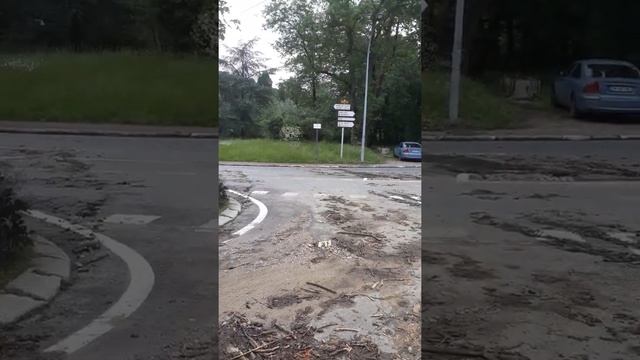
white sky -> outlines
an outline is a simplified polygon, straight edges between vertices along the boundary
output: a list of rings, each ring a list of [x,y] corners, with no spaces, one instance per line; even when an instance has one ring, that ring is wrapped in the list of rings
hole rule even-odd
[[[240,24],[237,28],[234,26],[229,26],[225,31],[225,39],[220,44],[219,48],[220,52],[220,56],[225,57],[228,53],[225,46],[234,47],[240,43],[245,42],[254,38],[259,38],[254,49],[262,53],[262,57],[266,59],[266,66],[270,68],[276,68],[281,69],[284,65],[284,61],[273,45],[278,37],[273,31],[263,29],[264,22],[262,12],[269,0],[231,0],[227,2],[229,9],[229,13],[224,15],[228,20],[235,19],[240,20]],[[281,81],[291,76],[293,74],[283,69],[271,75],[274,87]]]

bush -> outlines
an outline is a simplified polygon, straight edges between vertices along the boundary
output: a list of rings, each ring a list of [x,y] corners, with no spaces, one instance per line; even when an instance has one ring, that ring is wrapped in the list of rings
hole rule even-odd
[[[220,208],[228,202],[228,196],[226,192],[227,189],[221,181],[219,181],[219,200]]]
[[[31,243],[21,212],[27,209],[27,204],[16,197],[15,191],[6,184],[4,179],[0,174],[0,265],[18,254]]]

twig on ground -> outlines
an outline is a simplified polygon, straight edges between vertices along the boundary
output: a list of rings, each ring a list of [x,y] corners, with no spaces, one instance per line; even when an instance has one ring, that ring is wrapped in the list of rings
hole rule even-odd
[[[279,338],[275,340],[269,342],[240,354],[230,359],[231,360],[235,360],[243,357],[258,350],[262,349],[266,347],[279,341],[281,341],[289,337],[289,335],[287,335],[287,336]]]
[[[319,331],[323,329],[331,326],[335,326],[339,324],[335,323],[329,323],[331,324],[327,324],[320,327],[315,330],[318,331]]]
[[[359,330],[358,329],[346,328],[335,328],[334,331],[341,332],[359,332]]]
[[[337,294],[337,292],[333,290],[328,288],[321,285],[310,282],[306,282],[308,285],[317,287],[331,293],[336,294]]]
[[[380,242],[382,241],[381,239],[374,235],[365,233],[350,232],[340,231],[342,232],[338,232],[338,234],[351,235],[355,236],[370,237]]]

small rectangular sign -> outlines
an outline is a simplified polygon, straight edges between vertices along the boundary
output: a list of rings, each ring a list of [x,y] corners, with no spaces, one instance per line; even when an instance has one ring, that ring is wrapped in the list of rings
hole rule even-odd
[[[338,116],[341,117],[351,117],[355,116],[355,112],[351,111],[338,111]]]
[[[354,127],[354,123],[352,122],[338,122],[338,127],[345,128],[350,128]]]
[[[313,125],[313,129],[321,129],[321,123],[314,123]]]
[[[338,121],[347,121],[354,122],[355,120],[355,118],[345,117],[338,117]]]
[[[345,110],[347,111],[351,109],[351,105],[349,104],[334,104],[334,109],[337,110]]]

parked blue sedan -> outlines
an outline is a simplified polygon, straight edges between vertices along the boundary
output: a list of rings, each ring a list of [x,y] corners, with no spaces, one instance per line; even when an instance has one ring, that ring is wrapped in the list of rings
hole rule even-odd
[[[568,108],[572,117],[577,118],[590,113],[631,114],[640,115],[640,70],[629,62],[610,60],[592,60],[576,61],[567,72],[561,72],[559,77],[554,80],[551,91],[551,99],[554,105]]]
[[[394,156],[401,160],[401,161],[406,160],[416,160],[421,161],[422,157],[422,147],[420,143],[414,142],[402,142],[394,148]]]

